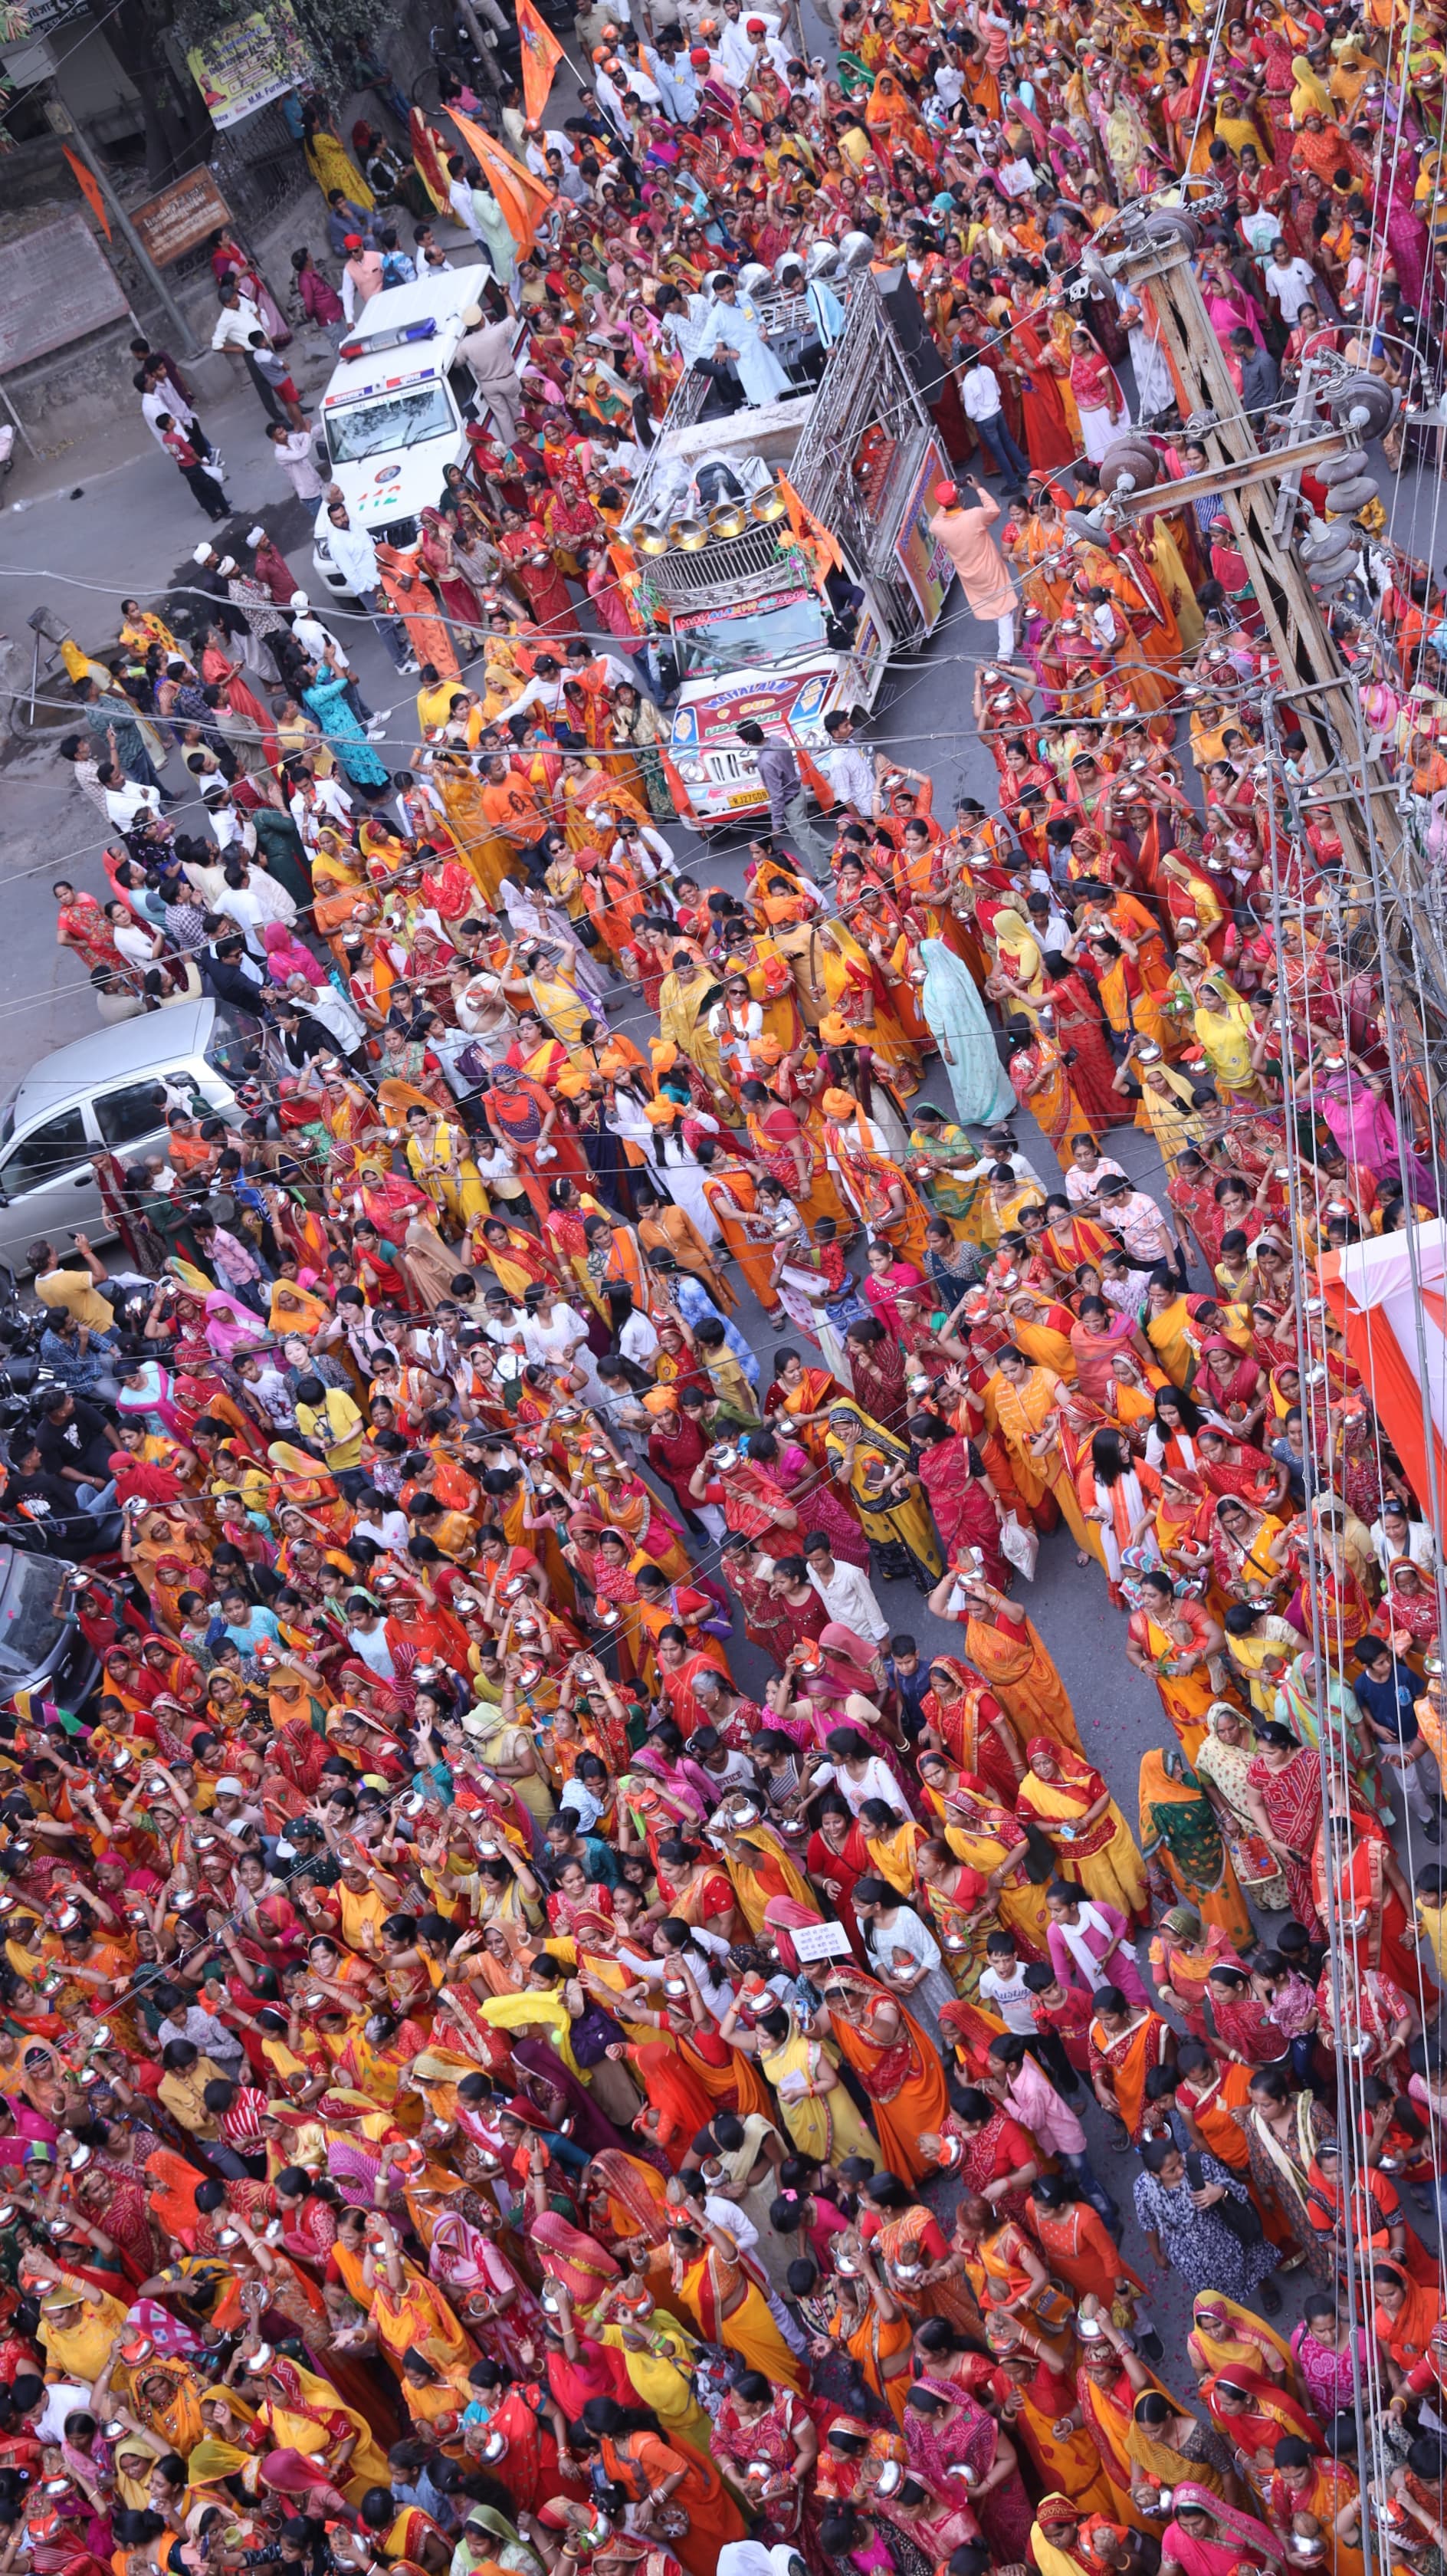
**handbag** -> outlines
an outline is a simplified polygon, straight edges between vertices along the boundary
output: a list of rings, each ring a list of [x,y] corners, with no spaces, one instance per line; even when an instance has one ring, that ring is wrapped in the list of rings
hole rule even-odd
[[[1264,2231],[1259,2213],[1250,2201],[1240,2202],[1228,2191],[1221,2201],[1215,2204],[1215,2211],[1243,2247],[1255,2246],[1263,2241]],[[1188,2151],[1184,2159],[1188,2180],[1193,2190],[1201,2190],[1209,2187],[1199,2151]]]

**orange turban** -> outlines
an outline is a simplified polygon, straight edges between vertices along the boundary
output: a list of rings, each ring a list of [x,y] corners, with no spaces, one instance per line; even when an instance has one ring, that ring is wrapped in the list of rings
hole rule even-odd
[[[677,1401],[675,1392],[670,1389],[654,1388],[642,1397],[643,1408],[651,1415],[658,1417],[674,1409]]]
[[[615,1077],[629,1068],[630,1060],[618,1048],[611,1046],[602,1051],[598,1059],[598,1071],[606,1076]]]
[[[648,1042],[655,1072],[664,1073],[673,1069],[678,1062],[678,1050],[676,1045],[660,1036],[653,1036]]]
[[[558,1094],[569,1101],[582,1097],[589,1087],[590,1076],[585,1069],[570,1064],[564,1067],[557,1076],[554,1087]]]
[[[825,1116],[841,1124],[857,1116],[857,1103],[849,1094],[837,1088],[832,1087],[825,1090],[820,1105]]]
[[[827,1045],[838,1046],[852,1042],[853,1033],[843,1015],[837,1011],[832,1011],[823,1017],[819,1025],[819,1034]]]
[[[658,1125],[669,1123],[679,1114],[678,1105],[670,1099],[656,1099],[644,1103],[644,1115],[649,1122]]]
[[[751,1051],[754,1057],[768,1065],[773,1066],[779,1063],[785,1051],[782,1043],[776,1036],[766,1035],[752,1043]]]

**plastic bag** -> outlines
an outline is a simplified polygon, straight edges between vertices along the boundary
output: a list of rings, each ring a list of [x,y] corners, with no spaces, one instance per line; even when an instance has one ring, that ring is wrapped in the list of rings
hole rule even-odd
[[[1012,1565],[1030,1582],[1034,1582],[1039,1554],[1039,1538],[1035,1530],[1011,1515],[1002,1522],[1000,1540],[1001,1551]]]

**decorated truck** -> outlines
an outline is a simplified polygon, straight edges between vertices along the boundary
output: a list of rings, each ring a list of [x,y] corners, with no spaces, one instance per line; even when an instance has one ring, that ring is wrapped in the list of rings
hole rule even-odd
[[[620,529],[639,569],[638,606],[652,612],[681,675],[669,751],[701,830],[728,826],[766,804],[752,754],[736,733],[747,719],[815,754],[829,745],[823,720],[835,707],[872,707],[891,653],[922,643],[938,622],[953,572],[927,528],[934,486],[949,470],[891,307],[913,290],[865,270],[849,281],[847,319],[816,388],[730,414],[718,414],[710,376],[691,366],[679,382]],[[792,297],[760,306],[770,343],[799,334]]]

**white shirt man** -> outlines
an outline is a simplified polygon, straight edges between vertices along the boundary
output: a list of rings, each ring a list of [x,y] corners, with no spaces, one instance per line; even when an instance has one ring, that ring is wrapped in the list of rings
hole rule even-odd
[[[838,800],[862,819],[867,819],[873,815],[875,796],[875,774],[873,759],[861,746],[843,737],[835,741],[821,759],[821,765]]]
[[[243,933],[249,951],[258,961],[266,955],[261,933],[265,924],[282,920],[288,927],[295,926],[297,907],[285,889],[259,869],[247,869],[247,883],[239,888],[224,884],[213,909],[234,921]]]
[[[889,1636],[889,1626],[866,1574],[858,1567],[833,1558],[827,1547],[813,1546],[806,1549],[807,1578],[828,1611],[830,1621],[847,1626],[879,1647]]]
[[[329,1031],[344,1054],[352,1054],[366,1034],[365,1023],[352,1004],[329,981],[318,987],[309,986],[292,994],[298,1005]],[[302,978],[291,978],[287,989],[300,985]],[[253,887],[257,880],[253,872]]]
[[[974,421],[991,420],[998,416],[1002,409],[998,380],[992,368],[977,357],[960,378],[961,392],[967,417]]]
[[[243,350],[249,349],[252,334],[259,332],[268,339],[259,308],[255,302],[240,291],[234,306],[222,305],[214,330],[211,345],[214,351],[234,347]]]
[[[1304,305],[1317,303],[1320,295],[1319,280],[1304,259],[1288,256],[1284,243],[1277,245],[1265,270],[1264,279],[1267,292],[1277,302],[1283,321],[1290,327],[1294,326]]]
[[[624,91],[630,91],[650,109],[664,109],[663,94],[654,77],[651,60],[646,50],[640,44],[635,55],[625,48],[620,55],[624,68],[620,83]]]
[[[777,41],[778,21],[757,11],[730,10],[725,0],[725,12],[717,42],[715,59],[718,67],[732,87],[740,89],[745,86],[758,48],[763,45],[770,60],[782,76],[787,66],[788,53]]]
[[[340,672],[351,674],[342,645],[307,604],[298,607],[298,602],[307,603],[305,593],[295,593],[291,603],[294,612],[293,631],[298,642],[311,659],[320,665],[325,664]]]
[[[629,1316],[618,1335],[618,1348],[621,1356],[644,1368],[649,1366],[659,1347],[659,1337],[653,1325],[645,1315],[636,1310]]]
[[[333,561],[354,596],[370,598],[378,589],[380,576],[374,543],[366,529],[353,522],[342,526],[332,520],[324,506],[319,523],[319,532],[325,539]]]
[[[102,790],[107,818],[115,829],[122,832],[130,830],[140,816],[158,814],[160,810],[159,792],[156,788],[127,780],[122,774],[118,785],[107,786]]]
[[[141,398],[142,413],[157,443],[164,446],[164,435],[158,425],[160,415],[168,413],[183,428],[188,427],[197,417],[194,409],[177,390],[172,380],[162,376]]]
[[[478,220],[472,187],[464,174],[451,179],[448,192],[449,200],[455,219],[480,246],[484,246],[484,239]]]

